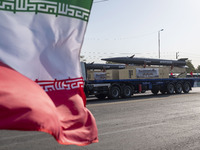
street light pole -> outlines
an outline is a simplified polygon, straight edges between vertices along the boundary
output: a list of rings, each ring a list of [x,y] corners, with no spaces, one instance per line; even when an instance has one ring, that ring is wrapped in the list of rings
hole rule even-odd
[[[158,54],[160,60],[160,32],[165,30],[163,29],[162,29],[158,31]]]

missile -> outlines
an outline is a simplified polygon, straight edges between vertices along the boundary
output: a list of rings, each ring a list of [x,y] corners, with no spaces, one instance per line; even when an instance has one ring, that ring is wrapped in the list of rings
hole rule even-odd
[[[113,62],[118,63],[128,64],[143,65],[157,65],[174,66],[185,66],[186,64],[186,62],[187,58],[183,58],[178,60],[170,60],[162,59],[146,58],[130,57],[115,57],[111,58],[105,58],[101,59],[101,60]]]
[[[125,65],[123,64],[101,64],[87,63],[86,65],[86,69],[124,69],[125,67]]]

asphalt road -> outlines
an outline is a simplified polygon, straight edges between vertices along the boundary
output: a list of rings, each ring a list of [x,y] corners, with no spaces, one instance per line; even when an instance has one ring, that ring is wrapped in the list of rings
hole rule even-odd
[[[100,100],[90,99],[87,105],[88,109],[92,112],[96,119],[99,132],[99,142],[91,145],[82,147],[74,146],[66,146],[60,145],[49,135],[45,133],[37,132],[8,131],[2,130],[0,132],[0,150],[150,150],[158,150],[162,149],[173,150],[200,150],[200,88],[194,88],[189,94],[173,95],[159,95],[155,96],[146,94],[141,96],[137,96],[128,99],[114,100]]]

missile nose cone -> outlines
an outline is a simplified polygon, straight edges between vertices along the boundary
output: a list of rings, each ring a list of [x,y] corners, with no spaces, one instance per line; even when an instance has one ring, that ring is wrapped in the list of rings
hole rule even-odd
[[[127,64],[127,63],[129,59],[129,57],[114,57],[112,58],[105,58],[101,59],[101,60],[113,62],[118,63],[122,63]],[[131,57],[131,59],[132,59],[132,58]]]
[[[114,59],[110,58],[103,58],[100,60],[107,61],[112,61]]]
[[[107,58],[102,58],[104,59],[100,59],[106,61],[107,61]]]

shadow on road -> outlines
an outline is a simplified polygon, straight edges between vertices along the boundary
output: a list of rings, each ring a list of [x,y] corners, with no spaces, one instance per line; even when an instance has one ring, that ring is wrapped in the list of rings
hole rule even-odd
[[[179,94],[159,94],[155,95],[149,92],[150,93],[140,94],[136,94],[130,98],[126,98],[114,99],[108,99],[110,98],[102,99],[98,99],[94,96],[92,96],[88,98],[87,99],[87,105],[94,104],[109,103],[117,102],[126,101],[132,101],[146,99],[159,98],[163,98],[171,96],[174,97],[172,96],[185,95],[185,93]],[[199,94],[199,91],[194,90],[192,93],[192,91],[189,93],[187,93],[189,97],[190,94]]]
[[[172,96],[176,94],[170,95],[166,94],[162,95],[164,94],[153,95],[155,94],[136,94],[130,98],[126,98],[114,99],[108,99],[110,98],[102,99],[98,99],[94,96],[92,96],[88,98],[87,99],[87,105],[92,104],[108,103],[116,102],[125,101],[131,101],[138,100],[147,99],[158,98],[162,98]]]

